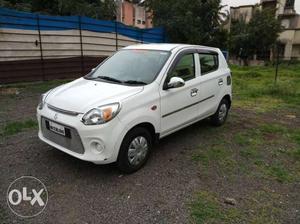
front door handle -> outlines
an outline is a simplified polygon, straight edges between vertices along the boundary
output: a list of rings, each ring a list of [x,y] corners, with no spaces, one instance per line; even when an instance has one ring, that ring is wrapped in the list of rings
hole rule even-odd
[[[219,78],[218,84],[219,86],[223,85],[224,82],[222,78],[220,80]]]
[[[197,95],[198,91],[198,89],[197,88],[193,88],[192,90],[191,88],[191,97],[195,97]]]

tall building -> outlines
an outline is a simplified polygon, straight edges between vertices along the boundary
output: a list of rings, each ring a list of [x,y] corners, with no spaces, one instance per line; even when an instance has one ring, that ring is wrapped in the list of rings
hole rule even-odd
[[[153,27],[152,22],[152,14],[148,12],[144,4],[143,0],[134,1],[124,0],[117,0],[117,21],[121,22],[127,25],[136,27],[141,28],[151,28]]]
[[[246,22],[248,23],[251,19],[253,15],[255,9],[255,5],[241,5],[243,6],[235,7],[231,7],[230,10],[230,16],[232,20],[237,20],[242,19]]]
[[[300,15],[296,13],[295,6],[295,0],[261,0],[262,7],[270,7],[278,9],[275,16],[280,19],[283,28],[284,28],[283,32],[279,35],[279,41],[281,44],[282,53],[282,57],[287,60],[294,59],[300,59]]]
[[[300,15],[296,13],[294,5],[295,5],[295,0],[261,0],[260,5],[250,5],[235,7],[230,8],[230,21],[238,19],[243,19],[247,22],[251,21],[255,7],[266,8],[270,8],[277,9],[274,16],[279,19],[280,19],[282,26],[284,29],[280,35],[278,39],[281,44],[280,45],[281,50],[282,54],[281,56],[286,60],[296,59],[300,60]]]

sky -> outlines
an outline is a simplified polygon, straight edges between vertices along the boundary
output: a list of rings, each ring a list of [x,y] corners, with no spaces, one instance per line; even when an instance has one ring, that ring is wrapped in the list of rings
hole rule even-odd
[[[247,5],[254,4],[260,2],[260,0],[222,0],[222,4],[225,5],[234,6]],[[295,3],[295,8],[298,14],[299,12],[300,14],[300,0],[296,0]]]

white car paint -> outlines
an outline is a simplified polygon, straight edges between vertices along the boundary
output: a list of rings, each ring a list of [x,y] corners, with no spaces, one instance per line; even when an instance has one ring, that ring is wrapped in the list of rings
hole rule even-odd
[[[45,106],[41,109],[37,108],[37,116],[39,123],[39,138],[43,141],[56,148],[77,158],[99,164],[113,163],[117,160],[120,147],[125,134],[134,127],[142,123],[148,123],[152,125],[156,133],[162,138],[174,132],[200,120],[213,115],[216,111],[220,102],[224,96],[229,96],[231,100],[231,85],[226,85],[226,79],[230,74],[230,70],[222,53],[219,49],[201,46],[174,44],[144,44],[126,47],[127,50],[162,50],[171,52],[171,54],[156,78],[152,83],[142,86],[129,86],[91,80],[80,78],[74,81],[56,88],[46,93],[44,100]],[[172,64],[180,54],[187,50],[199,50],[212,51],[218,54],[219,68],[215,71],[205,76],[201,76],[198,54],[194,55],[195,63],[196,78],[186,82],[183,87],[165,90],[162,88],[167,74]],[[78,133],[84,149],[84,153],[77,153],[66,147],[45,137],[42,131],[42,117],[66,126],[74,128]],[[82,119],[85,113],[96,107],[111,103],[119,103],[121,108],[117,116],[107,123],[91,126],[83,124]],[[103,148],[102,152],[95,151],[93,143],[98,142]],[[191,89],[197,88],[198,91],[195,97],[191,97]],[[63,110],[72,112],[76,112],[76,116],[65,114]],[[60,108],[62,112],[58,112],[48,107]],[[218,86],[219,79],[222,79],[224,83]],[[158,108],[155,110],[150,109],[154,106]]]
[[[60,87],[51,92],[47,97],[48,99],[47,103],[56,107],[71,111],[81,112],[83,113],[91,109],[95,105],[102,105],[111,102],[117,102],[122,100],[130,96],[138,93],[143,90],[143,86],[135,86],[130,88],[124,85],[119,85],[117,86],[114,84],[102,82],[98,82],[84,79],[85,78],[81,78]]]

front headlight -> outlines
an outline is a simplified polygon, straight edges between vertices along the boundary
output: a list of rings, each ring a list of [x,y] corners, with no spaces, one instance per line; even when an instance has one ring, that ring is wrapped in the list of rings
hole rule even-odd
[[[117,115],[120,110],[120,104],[118,103],[114,103],[112,104],[104,105],[93,109],[88,112],[83,116],[82,121],[85,125],[96,125],[105,123],[111,120]]]
[[[45,101],[44,102],[46,94],[42,94],[40,97],[38,107],[39,110],[42,110],[44,105]]]

